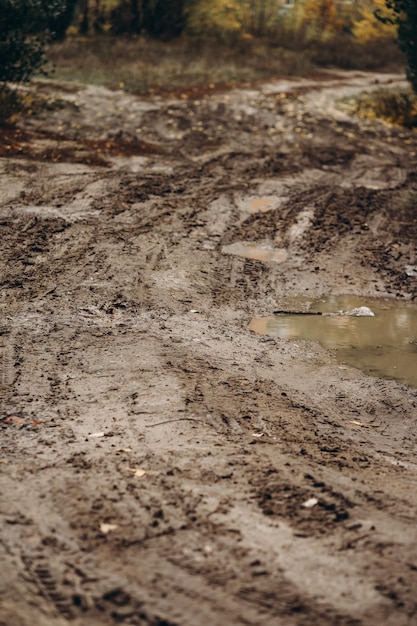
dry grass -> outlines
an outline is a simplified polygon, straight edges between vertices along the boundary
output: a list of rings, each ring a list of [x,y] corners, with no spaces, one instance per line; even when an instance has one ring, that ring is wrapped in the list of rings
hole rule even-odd
[[[417,95],[410,90],[388,89],[383,88],[370,92],[366,92],[354,99],[350,99],[347,103],[351,111],[355,114],[368,119],[380,119],[392,124],[404,126],[408,128],[412,128],[417,127]]]
[[[402,58],[394,41],[359,44],[346,36],[318,42],[308,41],[305,31],[284,31],[273,40],[238,37],[218,40],[195,37],[184,37],[170,42],[160,42],[143,38],[129,38],[104,36],[92,38],[69,37],[64,42],[51,45],[47,56],[55,68],[54,77],[59,80],[72,81],[88,84],[101,84],[113,88],[123,88],[133,93],[142,94],[160,92],[169,92],[206,86],[210,84],[228,86],[251,83],[282,76],[299,76],[311,74],[316,67],[336,67],[348,69],[381,69],[401,66]]]
[[[122,87],[131,92],[139,94],[180,90],[212,84],[217,85],[231,85],[255,82],[275,76],[304,75],[312,71],[314,66],[303,53],[282,48],[259,41],[242,39],[226,42],[187,38],[164,43],[137,38],[120,38],[103,37],[91,39],[69,38],[61,44],[55,44],[49,49],[48,58],[55,67],[54,79],[93,84],[103,84],[112,88]]]
[[[355,41],[350,35],[339,35],[325,41],[318,41],[312,42],[309,48],[311,61],[317,65],[323,67],[335,67],[350,70],[356,69],[361,70],[379,70],[394,71],[404,67],[404,56],[400,51],[396,41],[392,39],[375,40],[362,43]]]

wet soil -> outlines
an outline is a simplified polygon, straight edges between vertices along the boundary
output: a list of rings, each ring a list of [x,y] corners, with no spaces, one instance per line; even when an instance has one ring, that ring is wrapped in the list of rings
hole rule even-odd
[[[338,99],[365,88],[401,82],[403,77],[360,73],[329,74],[319,79],[275,82],[253,88],[193,96],[139,98],[101,88],[39,83],[30,87],[40,96],[56,103],[3,131],[0,163],[1,285],[1,521],[0,625],[4,626],[125,625],[180,626],[240,624],[262,626],[401,626],[417,623],[417,464],[415,460],[417,428],[417,389],[398,382],[371,376],[344,364],[318,343],[258,335],[248,328],[250,320],[290,306],[291,299],[342,295],[381,296],[413,301],[416,297],[417,135],[413,132],[351,117]],[[236,253],[244,245],[282,251],[274,260],[249,259]]]

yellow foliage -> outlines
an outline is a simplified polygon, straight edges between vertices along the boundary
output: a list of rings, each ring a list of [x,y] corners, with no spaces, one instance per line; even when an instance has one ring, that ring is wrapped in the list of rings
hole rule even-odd
[[[241,7],[238,0],[200,0],[193,10],[188,21],[188,26],[191,31],[202,35],[206,34],[238,32],[241,28],[242,24],[242,14]]]
[[[283,6],[283,0],[239,0],[239,4],[241,8],[242,24],[244,30],[253,34],[262,36],[275,27],[282,17],[281,13]]]
[[[338,14],[337,6],[335,0],[305,0],[302,8],[304,20],[309,24],[311,28],[322,33],[329,32],[336,32],[341,29],[342,23]]]
[[[386,9],[385,0],[369,0],[366,7],[362,8],[360,11],[360,19],[354,21],[353,30],[353,35],[358,41],[363,43],[369,41],[390,37],[396,37],[397,29],[395,25],[389,24],[384,24],[375,17],[375,10],[380,11],[383,16],[389,16],[389,11]]]
[[[295,5],[293,12],[295,20],[293,20],[294,26],[298,27],[302,26],[306,31],[307,35],[316,39],[327,39],[333,35],[341,31],[346,20],[342,18],[339,3],[335,0],[299,0]]]
[[[192,10],[188,22],[188,26],[192,32],[196,32],[200,34],[236,32],[247,33],[257,36],[263,36],[272,30],[282,19],[282,13],[284,0],[198,0],[197,4]]]

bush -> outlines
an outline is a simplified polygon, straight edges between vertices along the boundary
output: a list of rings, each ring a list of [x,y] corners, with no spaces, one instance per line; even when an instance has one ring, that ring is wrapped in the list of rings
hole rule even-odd
[[[369,41],[362,43],[358,42],[348,35],[341,34],[326,41],[312,41],[309,46],[311,61],[321,67],[335,67],[348,70],[358,69],[365,70],[377,70],[386,69],[397,70],[400,66],[404,64],[404,56],[398,48],[398,45],[395,39],[388,39]]]
[[[389,123],[404,126],[408,128],[412,128],[417,126],[417,98],[411,90],[378,89],[372,92],[366,92],[348,102],[353,113],[369,119],[382,119]]]
[[[42,68],[44,61],[44,48],[51,34],[50,26],[59,16],[67,6],[66,0],[0,0],[0,89],[5,87],[7,82],[17,82],[29,80],[35,72]]]

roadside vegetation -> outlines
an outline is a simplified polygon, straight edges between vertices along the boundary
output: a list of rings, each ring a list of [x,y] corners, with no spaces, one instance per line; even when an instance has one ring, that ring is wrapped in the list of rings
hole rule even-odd
[[[48,61],[49,71],[56,80],[98,84],[139,94],[177,92],[187,94],[203,90],[255,83],[275,77],[309,75],[322,68],[373,70],[396,70],[405,64],[412,87],[416,88],[414,59],[410,50],[410,32],[415,32],[416,8],[406,0],[365,0],[350,2],[335,0],[52,0],[0,0],[0,65],[3,69],[0,79],[0,119],[10,119],[10,114],[22,103],[9,86],[11,82],[28,80],[34,75],[38,77]],[[406,101],[415,102],[410,96],[396,94],[391,97],[378,94],[379,104],[373,109],[376,117],[382,109],[385,119],[406,120],[406,124],[413,124],[413,112],[398,114],[397,109],[404,109]],[[361,111],[373,106],[370,101],[357,103]],[[395,107],[391,114],[384,113],[389,106]]]
[[[365,92],[356,97],[349,100],[347,104],[352,113],[364,118],[371,119],[380,119],[390,124],[399,125],[409,128],[413,128],[417,127],[417,95],[413,93],[411,89],[403,90],[382,88],[371,92]]]

